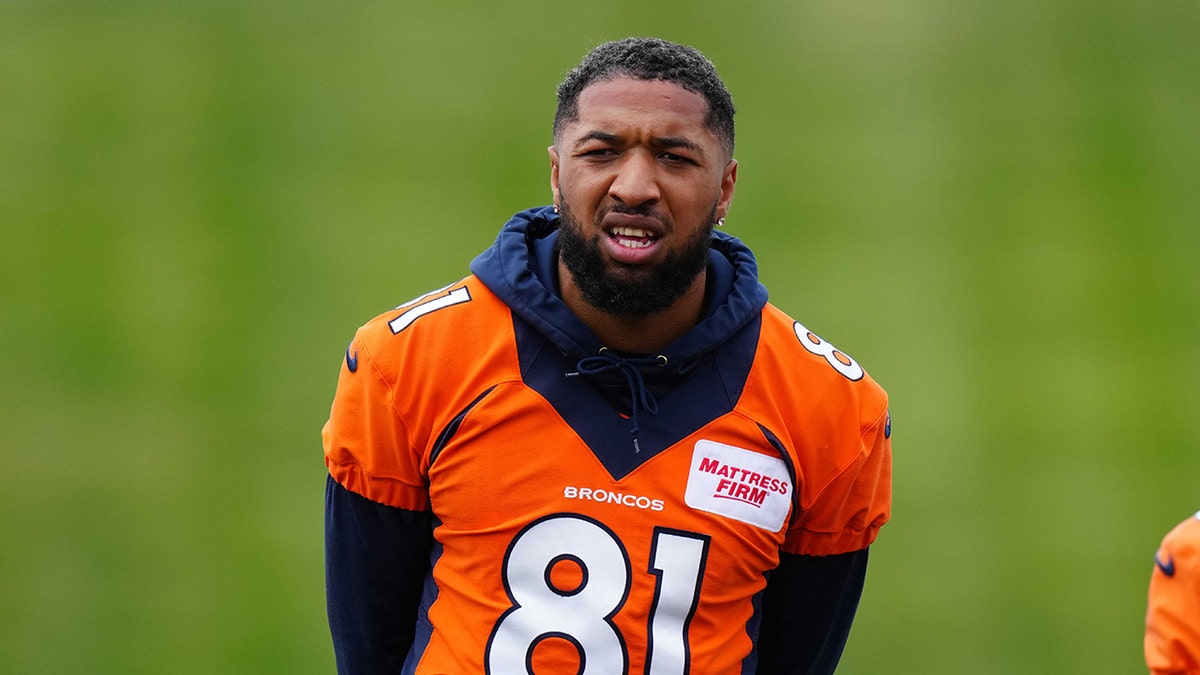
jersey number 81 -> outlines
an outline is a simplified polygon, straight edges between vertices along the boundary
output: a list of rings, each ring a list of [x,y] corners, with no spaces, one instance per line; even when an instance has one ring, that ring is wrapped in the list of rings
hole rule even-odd
[[[617,536],[599,522],[580,515],[558,514],[535,521],[516,536],[507,553],[503,568],[504,586],[513,604],[498,620],[487,645],[486,666],[489,674],[533,673],[533,653],[538,644],[551,637],[565,640],[577,650],[581,675],[626,674],[629,664],[626,643],[613,620],[626,601],[632,581],[630,559]],[[655,601],[650,613],[646,674],[651,675],[672,675],[688,673],[689,658],[687,640],[687,627],[698,601],[709,542],[708,536],[656,527],[647,572],[656,577]],[[560,565],[573,570],[579,582],[565,588],[552,577]]]

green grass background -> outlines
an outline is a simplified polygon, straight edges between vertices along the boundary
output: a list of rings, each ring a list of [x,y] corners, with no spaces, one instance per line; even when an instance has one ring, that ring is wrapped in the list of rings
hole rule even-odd
[[[895,515],[874,548],[866,594],[839,673],[1140,673],[1146,585],[1160,536],[1200,505],[1200,341],[1200,125],[1200,6],[1193,0],[1132,1],[694,2],[136,2],[0,1],[0,531],[0,671],[15,673],[320,673],[334,670],[323,607],[322,510],[324,471],[319,440],[344,348],[356,326],[378,312],[458,278],[511,212],[549,201],[547,155],[554,85],[588,48],[605,39],[648,33],[701,47],[719,66],[738,103],[740,181],[727,228],[755,247],[774,301],[863,363],[893,396]]]

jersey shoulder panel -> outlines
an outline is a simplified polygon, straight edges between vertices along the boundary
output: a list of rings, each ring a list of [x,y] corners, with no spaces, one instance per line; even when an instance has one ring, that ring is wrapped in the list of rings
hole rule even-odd
[[[323,429],[326,463],[335,479],[352,491],[379,502],[408,509],[428,509],[427,476],[430,457],[439,434],[476,400],[499,383],[520,378],[510,310],[474,276],[403,304],[372,319],[358,330],[346,353],[329,420]]]
[[[1200,672],[1200,513],[1180,523],[1165,536],[1155,555],[1155,560],[1149,587],[1144,652],[1147,667],[1154,673]]]
[[[802,380],[806,389],[816,388],[822,395],[833,397],[842,404],[850,405],[872,420],[887,406],[887,393],[857,361],[769,302],[763,311],[763,328],[759,348],[761,361],[775,368],[780,381],[792,384],[798,379]]]
[[[891,517],[891,462],[890,419],[887,394],[855,360],[770,303],[764,308],[762,330],[757,355],[738,409],[754,418],[773,435],[793,459],[797,483],[797,510],[784,551],[825,556],[864,548],[874,540],[880,527]]]

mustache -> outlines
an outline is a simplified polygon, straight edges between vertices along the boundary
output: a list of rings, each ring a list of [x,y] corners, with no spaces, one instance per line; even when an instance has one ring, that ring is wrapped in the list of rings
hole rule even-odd
[[[604,216],[610,213],[651,218],[661,221],[663,220],[661,214],[657,213],[653,205],[646,203],[636,206],[632,206],[619,202],[614,202],[612,205],[604,209],[599,215],[598,220],[602,220]]]
[[[639,206],[630,206],[620,202],[616,202],[605,211],[612,213],[619,213],[628,215],[647,216],[652,212],[652,207],[648,204],[643,204]]]

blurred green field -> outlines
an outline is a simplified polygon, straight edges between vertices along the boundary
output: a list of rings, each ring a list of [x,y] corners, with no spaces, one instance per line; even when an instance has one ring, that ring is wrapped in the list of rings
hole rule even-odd
[[[8,673],[320,673],[334,670],[324,614],[321,527],[324,472],[319,439],[343,350],[355,327],[375,313],[458,278],[511,212],[549,201],[547,146],[556,83],[585,50],[604,39],[649,33],[701,47],[720,67],[738,106],[739,187],[727,228],[755,247],[774,301],[863,363],[893,396],[896,513],[873,550],[867,590],[840,673],[1140,673],[1145,589],[1158,539],[1200,505],[1200,271],[1200,5],[1193,0],[1064,2],[696,2],[524,3],[112,2],[10,0],[0,3],[0,411],[4,464],[0,484],[0,671]]]

